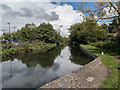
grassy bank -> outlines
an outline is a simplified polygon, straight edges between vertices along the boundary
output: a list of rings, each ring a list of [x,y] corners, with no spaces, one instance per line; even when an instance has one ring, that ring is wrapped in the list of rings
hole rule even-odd
[[[96,54],[100,56],[101,57],[101,61],[111,70],[110,76],[107,78],[108,79],[104,81],[101,87],[102,88],[120,88],[118,82],[119,84],[118,80],[119,76],[118,78],[119,74],[118,76],[119,71],[118,70],[120,67],[118,64],[117,58],[116,58],[113,56],[111,56],[111,52],[109,52],[109,50],[99,48],[94,46],[88,45],[81,45],[82,47],[90,51],[91,52]],[[101,55],[101,52],[104,52],[104,55]],[[115,53],[114,55],[116,55]],[[117,56],[119,56],[118,54]]]
[[[26,43],[19,44],[18,46],[12,46],[12,47],[9,45],[3,45],[2,52],[2,57],[4,58],[9,57],[13,55],[16,55],[23,52],[29,53],[30,52],[39,52],[43,53],[57,46],[56,44],[53,44],[41,42],[34,42],[30,43],[26,42]]]
[[[95,43],[92,43],[89,45],[93,46],[101,48],[99,49],[101,50],[108,54],[112,56],[117,56],[115,57],[120,58],[120,45],[119,47],[120,44],[114,41],[108,41],[110,40],[106,41],[99,41]]]

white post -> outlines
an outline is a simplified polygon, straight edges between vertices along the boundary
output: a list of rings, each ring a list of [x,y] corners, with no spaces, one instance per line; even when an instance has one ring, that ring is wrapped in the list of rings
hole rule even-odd
[[[102,55],[104,55],[104,52],[102,52]]]

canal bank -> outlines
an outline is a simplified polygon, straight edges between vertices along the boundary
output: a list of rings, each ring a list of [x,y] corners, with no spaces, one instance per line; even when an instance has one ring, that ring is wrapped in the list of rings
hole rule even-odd
[[[87,64],[83,67],[76,70],[72,72],[71,73],[61,77],[53,81],[48,83],[49,84],[46,84],[43,86],[37,89],[38,90],[42,88],[99,88],[104,80],[107,78],[108,74],[108,70],[106,66],[101,62],[101,58],[90,52],[81,47],[80,47],[83,52],[91,57],[91,56],[95,58],[94,60]]]
[[[37,53],[30,52],[28,53],[23,53],[19,54],[12,58],[12,57],[7,60],[3,61],[0,64],[1,66],[2,64],[2,80],[3,78],[2,87],[5,88],[37,88],[42,86],[52,81],[70,73],[82,67],[87,64],[93,60],[93,58],[90,58],[85,55],[79,48],[80,47],[64,46],[58,46],[53,49],[44,53],[35,52]]]
[[[52,43],[47,43],[40,41],[35,41],[33,42],[29,43],[31,42],[26,42],[18,43],[18,45],[10,44],[6,45],[8,44],[3,44],[2,47],[2,58],[5,59],[10,59],[8,58],[13,57],[19,54],[24,53],[28,53],[33,52],[31,53],[38,52],[44,53],[56,47],[58,45],[56,43],[50,44]]]

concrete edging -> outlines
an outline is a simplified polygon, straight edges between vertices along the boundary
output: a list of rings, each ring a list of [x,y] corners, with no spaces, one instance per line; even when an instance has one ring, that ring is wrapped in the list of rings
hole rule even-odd
[[[38,90],[41,88],[77,88],[75,87],[79,88],[83,88],[88,87],[86,88],[92,87],[92,88],[96,86],[98,87],[105,78],[107,74],[107,69],[106,68],[101,62],[101,58],[98,56],[88,51],[82,47],[80,45],[81,50],[85,53],[91,57],[95,58],[95,59],[81,68],[78,69],[66,75],[61,77],[46,84],[37,89]],[[89,82],[89,78],[92,78],[89,76],[93,76],[94,78],[93,77],[94,83],[93,81],[94,85],[90,85],[88,84],[91,84],[92,81]],[[97,80],[99,81],[94,80],[95,77],[97,79],[100,74],[101,79]],[[104,75],[102,74],[101,70],[105,72],[106,72]],[[88,85],[87,85],[83,83],[87,83]],[[86,81],[87,79],[88,77],[88,81]],[[99,74],[98,76],[96,75]],[[99,72],[96,72],[97,71]],[[78,81],[80,82],[77,82]]]

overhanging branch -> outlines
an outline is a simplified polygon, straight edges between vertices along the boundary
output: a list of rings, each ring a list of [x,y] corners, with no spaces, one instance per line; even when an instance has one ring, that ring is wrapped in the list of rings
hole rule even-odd
[[[115,7],[112,3],[113,2],[109,2],[110,4],[118,13],[120,16],[120,12],[119,9]]]
[[[107,19],[116,18],[120,17],[120,16],[114,16],[112,17],[100,18],[96,21],[99,21],[101,19]]]

